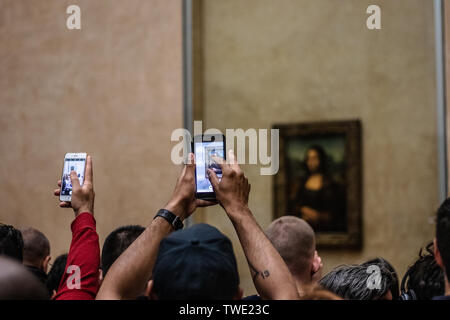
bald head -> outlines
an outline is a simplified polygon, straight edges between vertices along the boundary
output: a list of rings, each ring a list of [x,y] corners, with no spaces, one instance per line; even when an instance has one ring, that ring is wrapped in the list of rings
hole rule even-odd
[[[48,240],[46,236],[40,231],[30,227],[19,230],[21,231],[24,244],[23,253],[23,261],[24,265],[35,266],[41,268],[42,264],[44,260],[50,253],[50,245]]]
[[[24,266],[13,260],[5,256],[0,256],[0,300],[39,300],[48,299],[48,294],[45,288],[30,272],[26,270]]]
[[[266,235],[280,254],[291,272],[295,276],[301,276],[306,273],[310,273],[315,251],[315,235],[313,230],[307,222],[299,218],[292,216],[284,216],[277,219],[270,224],[266,231]]]

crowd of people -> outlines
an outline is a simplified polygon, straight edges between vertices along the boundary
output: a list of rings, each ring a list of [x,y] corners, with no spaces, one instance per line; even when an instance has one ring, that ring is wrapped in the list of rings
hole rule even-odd
[[[223,173],[220,181],[213,170],[207,170],[217,201],[195,199],[195,159],[191,153],[178,179],[171,198],[152,219],[148,226],[130,225],[121,227],[108,234],[101,251],[94,216],[94,191],[92,157],[87,157],[84,183],[80,185],[77,175],[73,170],[69,176],[73,187],[71,202],[60,202],[59,207],[72,207],[75,217],[71,225],[72,239],[68,253],[57,257],[51,266],[50,243],[43,233],[33,228],[19,229],[0,223],[0,299],[106,300],[131,299],[170,300],[190,299],[257,300],[264,299],[303,300],[413,300],[450,299],[450,199],[445,200],[437,212],[435,239],[419,252],[417,260],[401,279],[391,264],[381,256],[357,265],[341,265],[322,276],[323,262],[316,249],[314,229],[305,221],[295,216],[284,216],[272,222],[266,231],[260,227],[247,204],[251,187],[247,178],[236,161],[231,151],[226,162],[217,159]],[[220,205],[234,227],[247,260],[257,295],[245,296],[240,286],[239,274],[234,250],[230,239],[213,226],[206,224],[199,224],[183,229],[183,222],[199,207]],[[59,188],[54,190],[55,197],[60,195],[61,181],[57,181]]]

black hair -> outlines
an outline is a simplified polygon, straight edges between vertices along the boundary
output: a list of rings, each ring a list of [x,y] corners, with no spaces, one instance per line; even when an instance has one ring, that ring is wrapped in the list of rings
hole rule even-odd
[[[321,279],[319,283],[321,286],[330,291],[345,299],[356,300],[374,300],[382,298],[384,296],[390,291],[393,281],[391,273],[386,267],[377,263],[371,264],[378,266],[380,271],[380,279],[379,286],[373,288],[369,288],[368,281],[371,274],[369,268],[371,266],[366,263],[359,265],[342,265],[335,268]]]
[[[144,227],[137,225],[126,225],[128,226],[123,226],[116,229],[109,234],[105,240],[102,250],[101,263],[101,267],[104,277],[109,269],[115,261],[131,244],[134,240],[140,236],[145,229]]]
[[[434,256],[433,247],[433,241],[426,246],[425,251],[421,248],[419,252],[419,258],[413,265],[409,267],[402,280],[401,291],[402,289],[402,296],[406,294],[410,296],[414,295],[414,298],[418,300],[431,300],[433,297],[443,295],[445,291],[445,285],[444,272],[437,263]]]
[[[23,262],[23,249],[24,245],[22,236],[21,232],[10,225],[2,224],[0,222],[0,255],[4,255],[8,256],[17,260],[21,263]]]
[[[46,285],[47,289],[52,296],[53,292],[54,291],[58,291],[59,286],[62,278],[64,274],[67,261],[68,254],[66,253],[61,255],[56,258],[50,271],[47,278]]]
[[[436,235],[437,247],[441,256],[443,263],[445,267],[445,273],[448,279],[450,276],[450,197],[442,203],[437,212]]]
[[[393,266],[385,259],[381,257],[376,258],[368,261],[362,264],[366,266],[373,265],[377,265],[386,269],[386,271],[390,273],[392,280],[389,288],[391,292],[394,301],[398,299],[400,295],[399,288],[399,278],[397,273]]]

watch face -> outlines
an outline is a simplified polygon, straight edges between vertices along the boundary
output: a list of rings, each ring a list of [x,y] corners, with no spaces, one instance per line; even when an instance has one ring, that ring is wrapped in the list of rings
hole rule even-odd
[[[176,230],[182,229],[184,226],[182,222],[179,218],[180,217],[176,216],[173,222],[173,226],[174,226]]]

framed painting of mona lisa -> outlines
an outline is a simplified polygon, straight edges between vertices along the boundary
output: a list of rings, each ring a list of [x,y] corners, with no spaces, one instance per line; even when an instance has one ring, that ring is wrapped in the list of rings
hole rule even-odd
[[[279,147],[280,153],[278,173],[274,177],[274,219],[284,215],[291,215],[299,217],[307,221],[315,229],[317,246],[322,248],[326,247],[335,248],[360,248],[362,244],[361,216],[361,124],[359,120],[326,122],[274,125],[273,129],[279,129]]]

